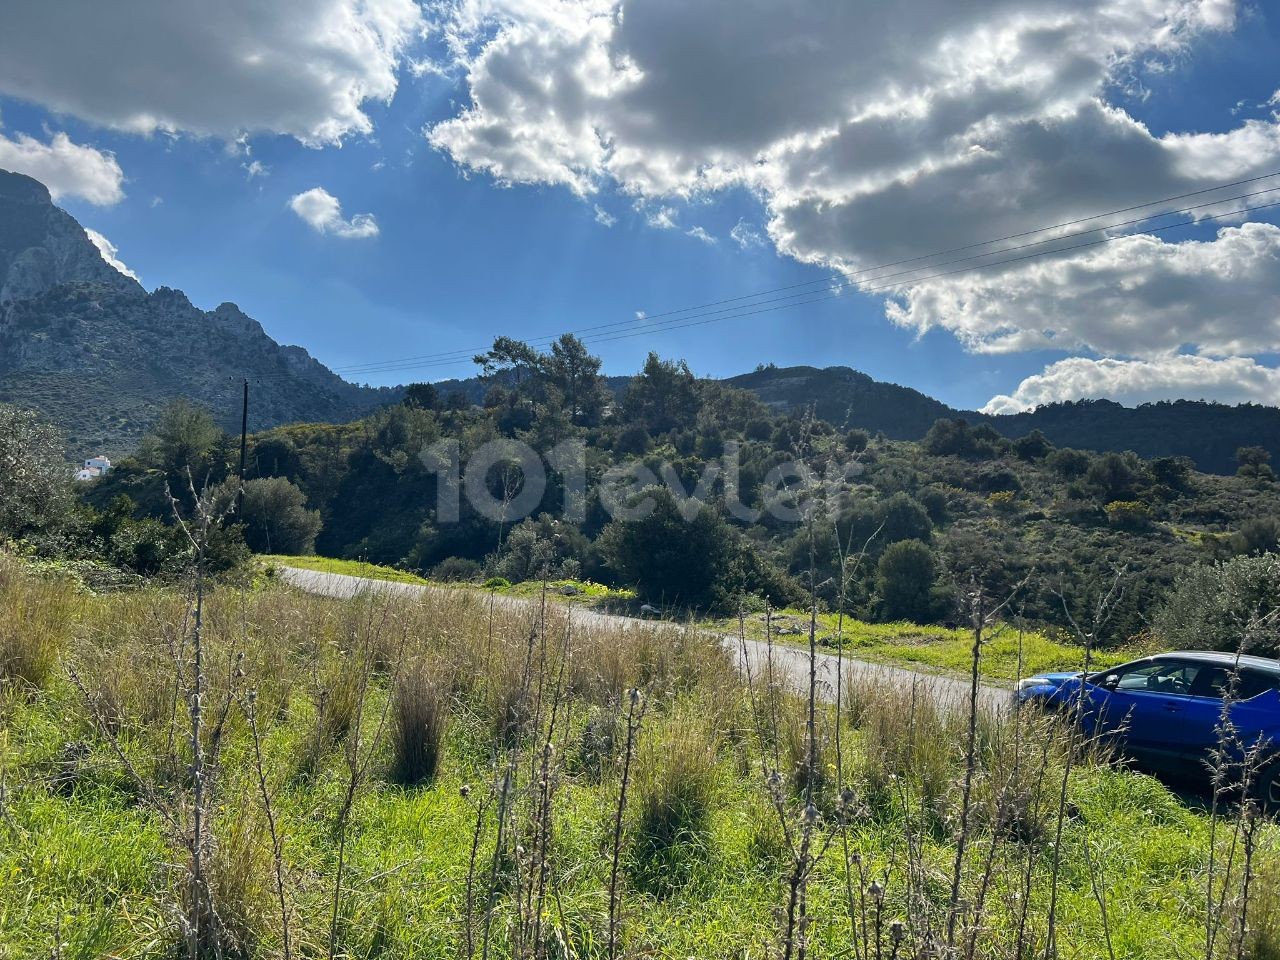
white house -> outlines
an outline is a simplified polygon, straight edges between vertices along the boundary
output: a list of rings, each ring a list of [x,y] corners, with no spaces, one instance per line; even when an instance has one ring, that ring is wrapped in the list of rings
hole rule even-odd
[[[106,474],[111,468],[111,461],[104,455],[97,455],[84,461],[84,466],[75,473],[75,481],[88,481]]]

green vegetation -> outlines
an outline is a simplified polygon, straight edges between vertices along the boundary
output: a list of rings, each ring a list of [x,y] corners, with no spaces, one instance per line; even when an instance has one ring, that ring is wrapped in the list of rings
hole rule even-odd
[[[876,624],[830,613],[818,613],[816,620],[816,640],[820,651],[831,652],[841,648],[852,659],[882,662],[954,674],[967,673],[971,662],[973,638],[970,631],[902,622]],[[1078,644],[1050,638],[1045,633],[1004,623],[992,630],[984,643],[981,664],[982,676],[992,680],[1011,681],[1040,672],[1081,670],[1085,652]],[[806,610],[794,608],[746,615],[741,621],[731,617],[708,622],[706,626],[724,635],[745,635],[748,639],[764,641],[771,637],[775,643],[807,646],[810,615]],[[1133,646],[1116,650],[1096,651],[1090,657],[1100,668],[1125,662],[1151,652],[1141,647]]]
[[[359,425],[283,427],[251,439],[250,476],[288,478],[322,516],[317,551],[417,571],[434,580],[587,580],[637,592],[640,600],[669,609],[728,614],[763,597],[781,606],[803,598],[812,560],[821,605],[870,622],[901,619],[943,624],[955,619],[957,599],[974,579],[993,596],[1003,596],[1035,569],[1018,603],[1032,623],[1063,629],[1086,612],[1062,603],[1095,594],[1122,568],[1123,596],[1099,643],[1119,647],[1144,633],[1181,570],[1275,547],[1280,533],[1259,519],[1280,514],[1280,486],[1255,468],[1262,455],[1244,451],[1245,476],[1198,474],[1186,459],[1061,449],[1037,432],[1009,441],[987,425],[943,420],[919,443],[895,441],[799,415],[777,413],[745,391],[694,378],[682,365],[651,357],[611,405],[593,360],[568,338],[547,354],[507,339],[481,358],[486,393],[480,406],[433,389],[415,390],[407,403],[378,412]],[[544,453],[570,440],[583,443],[585,494],[574,502],[570,468],[547,470],[545,490],[528,519],[501,523],[463,503],[456,523],[436,518],[439,471],[421,457],[435,443],[456,441],[459,465],[492,440],[519,440]],[[639,465],[692,493],[728,451],[736,451],[738,510],[721,475],[697,493],[705,509],[660,492],[654,511],[642,520],[610,523],[606,474],[624,464]],[[781,495],[813,506],[812,527],[778,518],[762,508],[777,502],[769,471],[801,463],[820,477],[843,469],[841,481],[816,493],[793,487]],[[486,475],[488,495],[499,505],[523,490],[521,473],[503,467]],[[93,496],[126,487],[132,465]],[[641,501],[652,492],[635,488],[623,497]],[[576,395],[568,416],[563,397]]]
[[[1266,465],[1266,449],[1241,448],[1237,476],[1198,474],[1187,459],[1060,448],[1035,431],[1010,442],[987,423],[939,419],[919,443],[895,441],[807,415],[779,413],[745,391],[694,377],[683,364],[651,356],[637,375],[620,387],[605,384],[597,362],[570,336],[543,352],[506,337],[479,359],[484,389],[481,405],[423,384],[358,424],[294,425],[251,437],[243,516],[230,516],[218,551],[232,567],[240,540],[263,552],[292,553],[317,553],[409,571],[434,582],[595,582],[680,615],[713,616],[802,602],[812,578],[820,608],[870,622],[910,621],[943,626],[964,621],[957,609],[972,584],[1002,599],[1018,588],[1019,615],[1038,628],[1064,631],[1089,613],[1080,604],[1122,575],[1117,605],[1095,642],[1116,649],[1145,637],[1177,578],[1190,569],[1280,549],[1280,486]],[[188,546],[163,532],[174,513],[165,488],[189,507],[192,481],[235,495],[237,445],[198,410],[180,404],[164,412],[138,453],[85,491],[92,511],[67,537],[45,537],[35,554],[103,560],[142,575],[174,576],[185,561]],[[467,468],[479,451],[510,450],[518,442],[544,457],[545,477],[530,479],[502,452],[482,476]],[[463,492],[454,517],[448,503],[454,473]],[[619,512],[648,501],[653,509],[623,518]]]
[[[257,559],[268,571],[277,566],[292,567],[342,575],[418,585],[427,585],[429,581],[411,572],[358,560],[344,560],[313,556],[263,555]]]
[[[712,640],[658,626],[619,630],[586,621],[569,626],[563,606],[488,609],[482,592],[440,591],[414,602],[384,597],[329,602],[270,585],[249,592],[222,587],[205,596],[200,634],[190,616],[192,596],[167,587],[93,597],[34,575],[13,559],[0,558],[0,628],[11,630],[4,664],[30,662],[25,645],[52,652],[51,668],[29,676],[5,666],[0,734],[5,790],[0,829],[0,939],[6,957],[306,956],[671,958],[779,954],[802,933],[814,960],[871,954],[914,956],[932,939],[970,956],[1041,956],[1052,925],[1064,955],[1161,959],[1204,955],[1206,922],[1218,925],[1212,956],[1263,956],[1275,938],[1277,829],[1227,813],[1216,819],[1188,809],[1155,780],[1115,768],[1083,745],[1068,773],[1071,733],[1047,720],[978,715],[982,750],[966,751],[967,712],[894,689],[851,688],[841,715],[817,702],[813,736],[807,735],[805,701],[741,681]],[[197,741],[185,735],[195,682],[204,689]],[[40,638],[14,628],[42,609]],[[960,791],[969,757],[977,770],[967,805]],[[809,921],[787,921],[798,894]],[[1253,887],[1246,917],[1240,893],[1247,873]],[[961,842],[958,897],[948,892]],[[173,657],[175,639],[201,655]],[[1068,806],[1060,814],[1059,787],[1066,776]]]

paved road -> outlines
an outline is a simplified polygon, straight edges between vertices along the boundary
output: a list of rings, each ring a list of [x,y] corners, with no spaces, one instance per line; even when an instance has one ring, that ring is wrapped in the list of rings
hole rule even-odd
[[[280,577],[295,587],[309,593],[347,599],[367,592],[413,598],[457,588],[407,584],[290,567],[277,567]],[[845,676],[882,685],[909,687],[915,685],[945,707],[961,707],[967,704],[970,688],[967,680],[844,657]],[[800,691],[807,689],[810,666],[809,652],[805,648],[775,643],[772,650],[774,676]],[[769,668],[769,646],[763,642],[726,635],[720,639],[741,670],[749,667],[753,678],[760,680]],[[575,620],[627,629],[640,626],[679,629],[680,625],[579,609],[574,612]],[[817,653],[816,672],[820,694],[824,700],[833,701],[839,660],[834,654]],[[984,684],[979,689],[980,700],[985,707],[1001,711],[1010,701],[1008,689]],[[532,609],[538,601],[506,596],[496,596],[495,600],[510,609]]]

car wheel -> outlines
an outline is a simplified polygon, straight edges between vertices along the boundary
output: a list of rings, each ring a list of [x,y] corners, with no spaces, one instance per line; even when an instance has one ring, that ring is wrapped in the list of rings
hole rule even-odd
[[[1269,764],[1260,771],[1257,792],[1258,799],[1265,811],[1274,814],[1280,813],[1280,759]]]

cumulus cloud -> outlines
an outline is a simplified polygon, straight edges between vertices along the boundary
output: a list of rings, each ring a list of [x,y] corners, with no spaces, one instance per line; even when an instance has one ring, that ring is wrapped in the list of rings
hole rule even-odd
[[[710,245],[714,245],[718,242],[717,238],[708,233],[700,224],[695,226],[686,231],[686,235],[699,240],[704,243]]]
[[[85,228],[85,232],[90,240],[97,248],[103,259],[111,266],[119,272],[139,282],[139,276],[124,263],[118,256],[118,248],[102,234],[96,230]]]
[[[49,3],[44,0],[15,0],[5,6],[5,30],[0,33],[0,92],[107,126],[139,132],[182,131],[231,139],[246,131],[287,133],[310,145],[328,144],[372,129],[363,105],[370,101],[389,101],[397,87],[397,69],[407,48],[423,29],[422,13],[414,0],[296,0],[286,3],[234,0],[203,4],[175,3],[164,0],[135,0],[126,9],[90,0]]]
[[[125,196],[122,188],[124,177],[120,166],[113,155],[90,146],[74,143],[64,132],[58,132],[46,143],[19,132],[12,140],[0,132],[0,168],[28,175],[46,184],[55,200],[67,196],[78,197],[96,205],[113,205]]]
[[[319,186],[292,197],[289,202],[289,208],[318,233],[353,239],[375,237],[380,231],[373,214],[357,214],[348,219],[343,219],[340,201]]]
[[[1280,163],[1280,119],[1249,119],[1224,132],[1153,132],[1118,105],[1112,91],[1136,87],[1144,70],[1180,69],[1201,38],[1234,29],[1237,4],[1228,0],[997,0],[974,4],[946,1],[744,4],[731,0],[650,0],[642,4],[610,0],[458,0],[448,31],[453,61],[440,66],[464,77],[471,99],[458,114],[426,130],[431,143],[468,169],[487,172],[499,181],[557,184],[586,197],[607,186],[624,191],[646,210],[730,188],[747,188],[764,202],[770,240],[785,255],[849,272],[1272,172]],[[899,322],[953,329],[974,349],[1017,349],[1073,342],[1140,355],[1176,349],[1175,332],[1198,350],[1214,353],[1274,339],[1274,273],[1264,270],[1266,252],[1240,249],[1265,238],[1243,233],[1202,246],[1136,242],[1044,269],[1093,276],[1094,291],[1073,301],[1105,312],[1053,310],[1046,332],[1035,312],[1051,306],[1035,296],[1025,321],[993,303],[1025,293],[1034,271],[1007,271],[978,281],[984,309],[972,309],[975,290],[967,277],[933,284],[897,308]],[[1160,300],[1160,277],[1182,282],[1210,278],[1213,260],[1234,270],[1236,290],[1212,283],[1234,305],[1257,301],[1235,322],[1219,307],[1201,324],[1190,315],[1209,299],[1196,293],[1172,333],[1161,326],[1179,309]],[[744,248],[762,236],[744,224],[732,237]],[[654,227],[674,225],[675,215],[649,218]],[[1137,258],[1131,287],[1123,257]],[[1101,289],[1103,274],[1115,281],[1110,294]]]
[[[1256,222],[1221,229],[1213,240],[1168,243],[1150,235],[1128,237],[1062,257],[1032,260],[992,273],[980,271],[914,285],[887,306],[888,316],[897,324],[924,332],[933,327],[948,329],[974,351],[999,353],[1042,348],[1085,349],[1105,354],[1148,357],[1174,352],[1188,345],[1213,356],[1280,351],[1280,226]]]
[[[1246,403],[1280,405],[1280,370],[1263,366],[1247,356],[1217,360],[1198,356],[1179,355],[1152,360],[1130,360],[1071,358],[1052,364],[1042,373],[1026,378],[1012,394],[993,397],[982,410],[988,414],[1016,413],[1059,401],[1106,398],[1129,405],[1180,398],[1201,399],[1231,404]]]
[[[594,206],[594,218],[596,222],[606,227],[613,227],[616,223],[618,219],[598,204]]]

